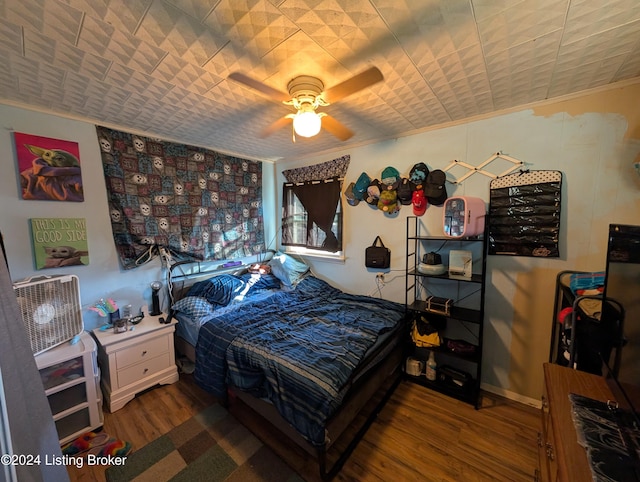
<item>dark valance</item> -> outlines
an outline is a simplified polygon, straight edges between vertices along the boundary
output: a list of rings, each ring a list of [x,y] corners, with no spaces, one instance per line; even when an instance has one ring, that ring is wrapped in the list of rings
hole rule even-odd
[[[335,178],[343,178],[346,174],[350,161],[350,155],[343,155],[345,156],[321,163],[292,169],[284,170],[283,175],[288,183],[302,183],[308,181],[325,180]]]

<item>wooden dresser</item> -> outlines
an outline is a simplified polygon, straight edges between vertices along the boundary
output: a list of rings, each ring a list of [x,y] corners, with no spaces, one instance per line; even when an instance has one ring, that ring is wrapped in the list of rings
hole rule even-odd
[[[602,401],[613,399],[613,394],[602,377],[553,364],[544,363],[544,394],[542,398],[542,430],[539,436],[538,444],[539,448],[539,465],[538,480],[546,482],[569,482],[592,481],[592,476],[585,450],[577,441],[577,435],[571,415],[571,403],[568,396],[570,392]]]
[[[101,383],[105,397],[106,405],[111,413],[120,409],[138,393],[157,384],[170,384],[176,382],[179,377],[175,361],[174,342],[175,320],[167,324],[159,323],[160,316],[147,315],[140,323],[124,333],[114,333],[113,329],[102,331],[98,329],[93,330],[93,334],[98,343],[98,358],[102,373]]]

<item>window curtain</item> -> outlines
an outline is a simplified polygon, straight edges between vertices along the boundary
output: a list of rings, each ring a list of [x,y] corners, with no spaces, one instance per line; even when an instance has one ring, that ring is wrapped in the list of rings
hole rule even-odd
[[[341,183],[338,177],[321,181],[309,181],[301,183],[284,183],[283,191],[282,244],[286,246],[296,246],[333,252],[342,251],[341,235],[342,227],[341,192]]]
[[[161,248],[169,251],[175,259],[223,260],[254,255],[265,251],[262,204],[262,163],[233,157],[206,149],[131,134],[96,126],[106,183],[113,236],[122,266],[127,270],[143,264],[157,254]]]
[[[283,187],[282,245],[293,246],[336,252],[342,250],[342,233],[341,180],[345,175],[350,162],[350,154],[335,159],[314,165],[282,171],[287,182]]]

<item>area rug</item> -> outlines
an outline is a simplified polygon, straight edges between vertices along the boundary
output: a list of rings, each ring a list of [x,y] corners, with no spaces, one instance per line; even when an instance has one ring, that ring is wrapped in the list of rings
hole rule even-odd
[[[219,404],[213,404],[171,431],[130,454],[122,466],[110,466],[106,471],[106,481],[111,482],[134,481],[151,481],[155,482],[174,481],[217,481],[236,482],[269,481],[303,482],[303,479],[241,424]]]

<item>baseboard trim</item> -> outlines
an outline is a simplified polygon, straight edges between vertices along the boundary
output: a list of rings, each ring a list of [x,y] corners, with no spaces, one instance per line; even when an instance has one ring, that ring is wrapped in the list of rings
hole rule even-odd
[[[483,383],[481,383],[481,389],[486,391],[503,397],[521,403],[537,408],[541,408],[541,400],[537,399],[530,398],[502,388]]]

